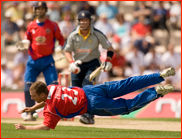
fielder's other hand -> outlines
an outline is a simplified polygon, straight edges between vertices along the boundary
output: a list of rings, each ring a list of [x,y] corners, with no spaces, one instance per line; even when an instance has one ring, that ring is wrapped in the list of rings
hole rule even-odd
[[[63,48],[60,44],[59,46],[56,47],[54,51],[57,53],[60,52],[62,52]]]
[[[15,128],[15,129],[20,130],[25,129],[25,126],[21,124],[14,124]]]
[[[28,50],[30,45],[30,41],[26,39],[25,39],[21,41],[18,41],[15,45],[19,51],[21,51]]]
[[[68,70],[69,68],[69,71],[75,74],[77,74],[81,71],[80,67],[77,66],[81,64],[82,64],[81,60],[76,60],[78,61],[72,61],[70,64]]]
[[[102,65],[101,65],[104,72],[110,71],[112,67],[112,62],[111,64],[110,60],[106,60],[103,64],[102,62]]]

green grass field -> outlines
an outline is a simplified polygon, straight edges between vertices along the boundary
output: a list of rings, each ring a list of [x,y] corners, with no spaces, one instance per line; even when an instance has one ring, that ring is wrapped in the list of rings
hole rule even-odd
[[[63,126],[57,125],[57,126],[54,130],[46,131],[23,130],[16,130],[13,123],[1,123],[1,138],[181,138],[181,132],[179,131],[159,131],[141,130],[125,129],[121,129],[101,128],[89,127],[75,126]],[[156,121],[166,121],[166,122],[170,121],[177,122],[181,122],[181,118],[161,118],[155,119],[151,118],[149,119],[143,118],[141,119],[137,119],[138,120],[147,120],[151,121],[155,120]],[[135,119],[137,118],[126,118],[132,120],[137,120]],[[118,119],[114,119],[116,120],[120,119],[121,120],[119,117]],[[105,121],[107,122],[107,118]],[[126,119],[121,119],[124,120]]]

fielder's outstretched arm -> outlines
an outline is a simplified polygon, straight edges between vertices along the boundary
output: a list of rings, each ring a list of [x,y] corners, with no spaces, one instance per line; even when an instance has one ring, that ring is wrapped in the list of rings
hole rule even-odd
[[[42,124],[42,125],[29,126],[25,126],[21,124],[14,124],[15,128],[15,129],[20,130],[50,130],[50,128]]]
[[[45,102],[43,101],[39,103],[38,103],[31,107],[27,107],[22,110],[19,112],[20,114],[24,112],[31,112],[44,107],[45,106]]]

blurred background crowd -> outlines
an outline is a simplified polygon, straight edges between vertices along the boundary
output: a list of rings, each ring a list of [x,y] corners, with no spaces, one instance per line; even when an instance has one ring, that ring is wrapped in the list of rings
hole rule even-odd
[[[167,79],[163,84],[167,84],[170,83],[175,86],[176,91],[181,91],[181,1],[102,1],[47,1],[48,10],[47,17],[51,20],[58,23],[63,35],[66,40],[71,31],[78,25],[76,20],[78,12],[82,10],[89,10],[93,18],[93,26],[105,34],[111,43],[115,50],[115,54],[112,60],[113,67],[110,72],[102,72],[99,78],[99,83],[107,81],[122,79],[132,76],[139,75],[143,75],[157,72],[168,67],[173,66],[176,70],[176,75]],[[1,90],[23,90],[24,82],[24,73],[26,64],[28,57],[28,51],[23,51],[19,52],[15,47],[15,43],[20,40],[24,39],[24,35],[27,28],[28,23],[35,19],[33,11],[33,7],[36,1],[2,1],[1,4],[1,77]],[[68,72],[68,63],[65,58],[60,61],[56,61],[56,65],[58,72]],[[101,55],[100,60],[105,61],[106,51],[100,47]],[[40,74],[38,80],[44,80],[43,75]]]

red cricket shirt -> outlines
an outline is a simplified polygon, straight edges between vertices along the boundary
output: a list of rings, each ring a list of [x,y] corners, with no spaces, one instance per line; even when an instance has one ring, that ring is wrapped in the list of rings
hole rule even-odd
[[[87,112],[87,99],[84,91],[83,90],[83,89],[76,87],[71,88],[65,87],[58,85],[49,85],[48,87],[49,93],[46,100],[43,115],[44,113],[44,120],[43,124],[49,127],[50,128],[54,129],[56,126],[61,117],[69,117],[69,118],[73,117],[77,115],[81,115]]]
[[[35,60],[44,56],[46,56],[50,55],[54,52],[54,48],[56,39],[59,41],[59,45],[63,46],[64,44],[64,39],[58,26],[57,23],[54,22],[47,19],[46,20],[44,23],[40,23],[43,25],[37,25],[39,24],[35,21],[30,22],[27,29],[26,34],[26,39],[30,40],[31,42],[30,47],[28,51],[30,56]]]

